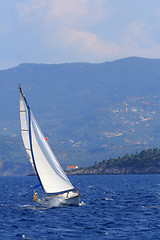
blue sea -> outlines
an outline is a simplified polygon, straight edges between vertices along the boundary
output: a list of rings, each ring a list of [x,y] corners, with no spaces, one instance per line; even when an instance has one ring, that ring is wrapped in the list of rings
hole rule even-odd
[[[82,195],[81,200],[81,205],[77,207],[69,206],[64,207],[44,208],[37,206],[32,199],[33,192],[31,187],[38,183],[36,177],[0,177],[0,239],[4,240],[19,239],[38,239],[42,240],[59,239],[101,239],[124,240],[147,240],[145,239],[155,240],[160,239],[160,175],[115,175],[95,176],[73,176],[69,177],[72,183],[79,188]]]

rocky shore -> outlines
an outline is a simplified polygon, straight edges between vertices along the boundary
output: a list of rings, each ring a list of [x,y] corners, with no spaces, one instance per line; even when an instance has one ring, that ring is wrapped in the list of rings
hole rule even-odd
[[[160,174],[160,167],[158,168],[154,167],[142,168],[133,168],[135,167],[128,168],[122,167],[124,168],[118,167],[112,167],[104,169],[102,168],[95,169],[93,168],[81,168],[76,170],[66,171],[67,175],[115,175],[132,174]]]

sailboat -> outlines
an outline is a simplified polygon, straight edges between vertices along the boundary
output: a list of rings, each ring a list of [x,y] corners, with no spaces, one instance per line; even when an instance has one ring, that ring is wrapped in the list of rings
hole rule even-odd
[[[25,148],[29,159],[35,173],[40,183],[34,187],[34,191],[33,200],[41,204],[47,204],[51,205],[57,200],[63,205],[80,205],[80,196],[79,191],[76,191],[74,187],[66,175],[57,159],[45,138],[31,110],[29,106],[25,96],[20,85],[19,84],[20,100],[20,111],[21,133],[22,137]],[[37,193],[35,189],[40,185],[44,193],[44,198],[39,198]]]

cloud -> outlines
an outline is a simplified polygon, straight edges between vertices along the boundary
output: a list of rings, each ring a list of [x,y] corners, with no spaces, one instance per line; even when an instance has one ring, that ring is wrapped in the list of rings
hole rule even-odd
[[[108,10],[107,11],[108,8],[103,6],[106,5],[110,1],[108,0],[28,0],[22,3],[18,3],[17,7],[17,11],[21,19],[26,19],[29,17],[32,22],[36,17],[48,23],[49,21],[53,23],[55,19],[59,21],[59,25],[63,22],[69,26],[71,24],[72,26],[78,24],[82,23],[86,25],[95,23],[104,17]]]
[[[122,45],[123,51],[127,53],[127,54],[131,54],[132,52],[136,53],[138,51],[142,44],[144,48],[144,42],[149,38],[146,35],[145,26],[147,25],[143,22],[131,22],[123,31],[123,41]]]
[[[101,58],[117,56],[115,55],[119,54],[120,50],[119,46],[114,43],[110,41],[104,41],[97,37],[96,34],[90,33],[91,32],[86,32],[74,30],[70,30],[66,35],[66,45],[69,46],[79,46],[79,49],[77,50],[80,50],[81,54],[89,54],[92,56],[96,56]]]
[[[119,44],[120,47],[121,45],[121,51],[120,56],[136,56],[150,58],[158,58],[160,55],[160,44],[155,41],[150,34],[149,30],[148,29],[148,25],[146,22],[142,21],[138,22],[133,22],[128,25],[128,27],[123,30],[123,39]]]
[[[62,49],[70,54],[70,52],[75,60],[75,56],[79,60],[83,59],[96,61],[100,61],[134,55],[150,57],[159,55],[160,50],[160,46],[157,42],[153,40],[149,33],[148,25],[147,21],[138,21],[135,15],[135,21],[129,21],[127,22],[119,18],[123,13],[119,10],[118,6],[122,7],[125,1],[119,1],[114,5],[112,0],[26,0],[25,2],[21,2],[17,5],[17,9],[20,21],[24,21],[38,26],[36,34],[41,36],[40,40],[43,47],[53,52],[58,48]],[[159,14],[158,9],[156,14]],[[117,16],[118,12],[120,15]]]
[[[47,0],[48,8],[47,18],[51,20],[58,19],[60,23],[61,21],[65,22],[68,27],[73,26],[85,26],[92,25],[104,18],[104,16],[109,13],[107,11],[107,7],[105,7],[109,1],[107,0],[59,0],[49,0],[48,2]]]
[[[20,19],[24,19],[26,22],[26,20],[28,21],[32,21],[35,16],[35,15],[39,17],[42,15],[42,12],[39,11],[46,7],[46,0],[29,0],[25,2],[21,2],[17,4],[17,11]],[[27,18],[29,16],[32,18]]]
[[[61,19],[63,18],[70,17],[74,19],[78,19],[85,15],[87,10],[86,8],[87,4],[87,0],[81,0],[77,1],[73,0],[65,0],[57,1],[59,0],[54,0],[52,1],[48,1],[48,18],[50,19],[57,18]]]
[[[127,34],[131,36],[133,38],[138,38],[142,36],[143,37],[145,33],[145,26],[146,26],[145,22],[141,21],[139,22],[133,22],[128,26],[126,30],[125,30]]]
[[[83,52],[83,54],[88,54],[101,56],[105,56],[105,54],[114,54],[119,50],[117,46],[109,41],[104,41],[99,38],[95,33],[90,31],[86,31],[86,28],[93,26],[101,21],[104,17],[112,12],[112,9],[109,3],[109,0],[29,0],[25,2],[18,4],[17,9],[19,16],[20,20],[34,22],[39,20],[42,24],[41,29],[43,32],[45,46],[51,47],[57,44],[67,48],[67,47],[72,48],[73,45]]]
[[[36,15],[36,18],[41,18],[45,23],[46,19],[48,21],[52,21],[55,19],[59,19],[59,21],[61,21],[65,18],[73,18],[74,21],[77,17],[77,19],[83,16],[85,11],[86,2],[88,1],[84,0],[81,0],[77,1],[73,0],[29,0],[27,1],[22,3],[18,3],[17,8],[18,13],[20,18],[23,19],[27,19],[27,17],[30,17],[30,20],[34,21]]]

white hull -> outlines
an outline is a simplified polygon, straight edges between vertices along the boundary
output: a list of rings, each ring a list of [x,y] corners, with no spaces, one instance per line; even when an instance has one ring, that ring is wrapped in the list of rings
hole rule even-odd
[[[38,203],[44,206],[51,207],[68,206],[79,206],[80,202],[80,194],[78,192],[74,192],[70,191],[71,192],[62,193],[64,194],[54,195],[49,195],[47,196],[43,199],[37,199],[37,203]]]

